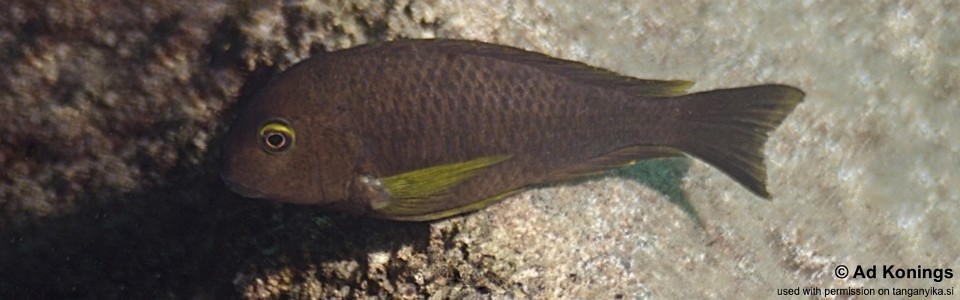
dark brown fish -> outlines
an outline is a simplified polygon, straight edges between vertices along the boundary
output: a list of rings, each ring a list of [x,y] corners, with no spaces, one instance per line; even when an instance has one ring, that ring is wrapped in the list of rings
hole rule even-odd
[[[769,133],[804,99],[803,91],[786,85],[763,85],[685,94],[692,82],[635,79],[591,66],[505,46],[469,41],[441,40],[408,40],[364,46],[320,55],[301,62],[278,76],[243,110],[224,141],[222,177],[233,190],[243,195],[292,203],[325,205],[335,210],[395,220],[432,220],[481,209],[531,185],[569,179],[629,164],[640,159],[688,154],[716,167],[759,196],[769,198],[762,149]]]

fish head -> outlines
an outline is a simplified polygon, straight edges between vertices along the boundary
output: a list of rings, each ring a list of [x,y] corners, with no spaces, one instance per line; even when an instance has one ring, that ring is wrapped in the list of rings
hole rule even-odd
[[[298,159],[304,159],[298,140],[303,133],[298,132],[299,124],[288,119],[278,117],[274,118],[249,118],[241,116],[231,129],[225,138],[221,154],[222,160],[221,177],[232,191],[242,196],[250,198],[261,198],[293,203],[308,203],[318,195],[322,195],[322,189],[307,186],[302,182],[303,172],[313,171],[299,167]],[[257,124],[252,126],[247,124]]]
[[[349,186],[353,171],[354,157],[358,152],[351,141],[340,112],[324,104],[332,100],[316,89],[317,84],[308,77],[299,76],[295,66],[272,81],[243,108],[224,139],[221,150],[221,177],[229,188],[237,194],[250,198],[261,198],[288,203],[324,205],[345,201],[349,198]]]

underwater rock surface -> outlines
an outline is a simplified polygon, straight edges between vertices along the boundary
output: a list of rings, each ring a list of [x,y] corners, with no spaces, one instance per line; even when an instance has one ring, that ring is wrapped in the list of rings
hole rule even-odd
[[[253,1],[231,2],[150,1],[133,5],[122,1],[12,1],[0,15],[0,62],[8,71],[0,76],[0,278],[0,298],[143,298],[242,298],[255,299],[337,297],[380,298],[771,298],[782,288],[813,286],[824,288],[946,288],[960,286],[960,279],[840,279],[833,275],[838,264],[960,269],[960,220],[960,124],[960,32],[960,6],[951,3],[882,1],[854,2],[703,1],[694,2],[622,0],[599,6],[566,1],[437,1]],[[480,212],[435,223],[395,223],[330,215],[313,208],[240,198],[226,191],[217,174],[219,141],[237,109],[275,73],[311,55],[380,40],[429,37],[465,38],[516,46],[642,78],[695,80],[693,91],[775,82],[798,86],[808,93],[804,101],[770,138],[766,151],[771,202],[754,196],[714,168],[693,159],[650,161],[606,176],[530,190]]]

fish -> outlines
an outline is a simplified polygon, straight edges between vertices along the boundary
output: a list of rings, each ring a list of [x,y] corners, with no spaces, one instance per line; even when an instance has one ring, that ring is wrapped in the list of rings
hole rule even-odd
[[[241,196],[305,205],[317,205],[322,210],[399,221],[433,221],[480,210],[528,188],[596,174],[646,159],[689,155],[716,168],[757,196],[768,199],[763,147],[769,136],[806,96],[800,88],[780,84],[769,84],[687,93],[693,82],[684,80],[652,80],[629,77],[608,70],[513,47],[468,40],[428,39],[388,41],[314,55],[275,75],[240,111],[223,140],[221,177],[230,189]]]

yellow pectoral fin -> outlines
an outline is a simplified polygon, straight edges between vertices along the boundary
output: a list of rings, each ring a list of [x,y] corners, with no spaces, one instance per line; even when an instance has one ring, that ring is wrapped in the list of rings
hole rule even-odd
[[[447,164],[420,169],[380,179],[394,199],[414,198],[422,198],[437,195],[473,176],[480,170],[510,159],[511,155],[501,155],[480,158],[463,162]]]
[[[500,155],[479,158],[463,162],[453,163],[429,167],[382,178],[379,181],[389,196],[389,201],[373,207],[375,211],[386,216],[416,215],[432,213],[444,206],[443,197],[438,197],[449,191],[453,187],[476,175],[481,170],[510,159],[512,155]]]
[[[457,215],[482,209],[497,203],[508,197],[513,195],[522,190],[523,189],[517,189],[498,194],[494,196],[470,203],[464,206],[454,208],[436,212],[413,215],[383,215],[383,217],[391,220],[402,221],[428,221],[441,219]]]

